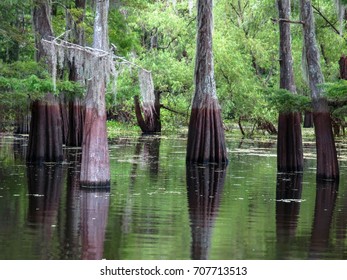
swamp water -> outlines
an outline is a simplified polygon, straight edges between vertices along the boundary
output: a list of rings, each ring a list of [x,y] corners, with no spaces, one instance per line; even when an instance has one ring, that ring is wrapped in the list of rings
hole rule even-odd
[[[305,143],[305,169],[302,175],[276,174],[276,142],[256,142],[227,139],[230,161],[228,167],[186,167],[185,160],[186,139],[159,137],[121,138],[110,144],[111,174],[111,189],[96,191],[81,189],[79,185],[79,158],[81,153],[80,149],[65,149],[66,163],[58,166],[47,164],[39,168],[25,165],[26,139],[0,135],[0,259],[119,259],[123,260],[140,259],[309,259],[347,259],[347,147],[339,144],[341,178],[338,187],[330,182],[316,183],[315,172],[314,143]]]

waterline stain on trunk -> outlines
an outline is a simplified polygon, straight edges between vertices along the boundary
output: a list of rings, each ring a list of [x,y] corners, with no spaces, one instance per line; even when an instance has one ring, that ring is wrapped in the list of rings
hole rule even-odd
[[[213,0],[199,0],[197,4],[198,11],[197,18],[197,47],[195,63],[195,91],[189,125],[187,149],[186,161],[190,163],[220,163],[227,162],[227,152],[221,114],[221,110],[217,99],[216,86],[214,75],[214,65],[212,45],[213,25]]]
[[[27,157],[27,163],[40,164],[44,162],[63,162],[62,133],[61,117],[59,104],[51,93],[46,95],[45,100],[39,101],[34,101],[31,106],[32,117],[29,138]]]
[[[215,162],[213,163],[223,162],[227,162],[227,154],[225,142],[224,129],[222,124],[220,107],[217,100],[207,96],[208,101],[205,102],[204,106],[192,109],[190,120],[188,137],[187,156],[187,162],[206,163]]]
[[[290,112],[288,113],[280,113],[278,123],[277,153],[277,168],[278,172],[288,172],[303,171],[303,149],[302,144],[301,125],[300,121],[301,117],[299,112]]]

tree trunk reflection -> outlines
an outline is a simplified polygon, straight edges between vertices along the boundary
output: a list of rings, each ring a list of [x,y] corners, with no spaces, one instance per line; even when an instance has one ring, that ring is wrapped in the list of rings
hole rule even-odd
[[[303,174],[299,173],[279,173],[277,176],[276,199],[276,225],[277,247],[277,258],[282,259],[286,257],[291,250],[292,242],[295,238],[299,215],[300,209],[300,203],[302,191]]]
[[[219,207],[221,195],[224,184],[226,172],[226,165],[219,166],[217,165],[211,165],[201,166],[193,164],[187,164],[186,169],[186,178],[187,182],[188,198],[190,219],[192,239],[191,252],[191,259],[197,260],[204,259],[208,259],[209,252],[212,235],[212,231]]]
[[[58,214],[59,206],[63,183],[63,167],[60,165],[47,166],[46,164],[41,166],[27,166],[28,194],[29,202],[27,219],[28,221],[28,225],[35,230],[39,229],[39,249],[45,251],[39,254],[45,259],[49,259],[50,251],[51,251],[50,246],[54,231],[58,222]]]
[[[327,250],[329,248],[330,238],[330,229],[334,211],[338,188],[338,182],[334,181],[327,181],[317,180],[316,197],[314,216],[314,218],[311,235],[311,240],[309,254],[309,259],[321,259],[326,258]]]
[[[99,260],[103,258],[103,253],[105,237],[105,232],[107,224],[108,219],[109,201],[109,192],[106,190],[102,191],[102,190],[95,191],[86,189],[81,189],[81,202],[82,212],[81,219],[82,247],[82,259]]]

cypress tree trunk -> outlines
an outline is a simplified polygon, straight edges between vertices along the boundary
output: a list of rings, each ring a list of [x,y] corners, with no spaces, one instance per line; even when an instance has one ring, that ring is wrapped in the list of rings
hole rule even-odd
[[[278,122],[277,154],[277,168],[279,172],[284,172],[303,171],[303,153],[301,127],[301,118],[299,112],[280,112]],[[296,95],[296,88],[294,80],[292,55],[291,48],[291,43],[290,22],[279,21],[280,37],[280,88],[285,89]],[[279,0],[277,1],[280,19],[286,19],[290,20],[290,0]]]
[[[56,99],[56,97],[51,94],[47,94],[43,100],[32,102],[31,109],[32,115],[27,154],[27,163],[40,164],[44,162],[63,162],[62,135],[62,128],[59,103]]]
[[[154,106],[150,106],[145,109],[140,103],[139,98],[138,96],[134,96],[135,114],[137,121],[138,124],[141,129],[143,134],[154,134],[159,133],[161,132],[160,109],[160,102],[159,95],[158,93],[154,93],[155,97]],[[142,114],[143,111],[143,116]]]
[[[68,139],[69,121],[69,117],[68,104],[64,93],[61,93],[59,97],[59,105],[61,114],[62,124],[62,132],[63,144],[67,145]]]
[[[322,95],[322,88],[318,86],[324,82],[324,78],[320,67],[318,50],[316,40],[313,11],[310,0],[301,0],[301,17],[304,22],[303,28],[304,38],[304,44],[307,66],[307,74],[311,93],[313,108],[313,116],[316,138],[317,162],[317,177],[323,179],[339,179],[339,170],[336,150],[332,127],[331,118],[327,101]]]
[[[218,101],[216,91],[216,86],[214,76],[214,69],[212,45],[213,19],[212,9],[213,5],[212,0],[198,0],[197,31],[197,48],[195,66],[195,91],[190,119],[188,135],[187,154],[186,158],[187,162],[204,163],[216,163],[227,162],[227,153],[223,126],[221,116],[221,110]]]
[[[51,93],[48,93],[43,99],[34,101],[31,105],[31,116],[32,114],[27,157],[27,162],[34,164],[38,164],[49,161],[59,162],[63,161],[63,141],[61,113],[60,110],[59,103]],[[40,39],[50,39],[53,34],[50,18],[50,8],[47,3],[47,1],[41,0],[35,0],[33,10],[33,24],[35,33],[36,53],[36,59],[39,61],[44,58],[44,50]]]
[[[69,124],[68,134],[67,145],[73,147],[81,147],[82,145],[83,133],[83,126],[85,118],[84,112],[85,108],[81,100],[81,99],[76,97],[71,101],[69,101],[68,106],[69,115],[69,120],[68,124]]]
[[[312,128],[313,126],[313,113],[310,111],[305,111],[304,114],[304,122],[303,127],[306,128]]]
[[[110,183],[110,176],[109,155],[107,138],[106,119],[106,107],[105,100],[106,78],[101,76],[94,75],[94,77],[89,81],[86,99],[85,118],[83,133],[82,153],[81,172],[81,186],[94,186],[109,187]],[[94,25],[94,29],[93,48],[101,50],[108,51],[108,36],[107,23],[109,4],[109,0],[96,1],[96,15]],[[100,63],[103,63],[101,58]]]
[[[17,114],[16,127],[17,125],[15,133],[18,134],[29,134],[30,130],[31,117],[31,113],[30,102],[28,98],[27,102],[28,102],[26,107],[24,109],[18,108],[18,111],[21,112]]]
[[[343,54],[340,58],[339,62],[340,78],[341,79],[347,80],[347,57],[344,55]]]

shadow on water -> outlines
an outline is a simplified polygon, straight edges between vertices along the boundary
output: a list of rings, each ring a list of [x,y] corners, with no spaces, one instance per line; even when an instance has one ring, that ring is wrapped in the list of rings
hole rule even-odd
[[[141,158],[144,163],[148,166],[151,178],[153,179],[157,179],[158,174],[159,170],[159,163],[160,147],[160,143],[161,139],[159,137],[153,136],[143,136],[139,137],[138,142],[135,149],[134,158],[135,162],[136,158]]]
[[[328,249],[330,247],[330,231],[337,195],[339,185],[338,181],[327,181],[317,180],[316,193],[315,207],[313,223],[311,234],[311,238],[309,252],[309,259],[318,259],[329,258],[329,254]]]
[[[63,169],[61,165],[44,165],[40,166],[27,166],[28,196],[29,201],[27,219],[29,228],[38,231],[40,243],[40,247],[44,250],[40,254],[43,259],[46,259],[50,257],[49,249],[52,242],[52,237],[58,222],[58,213],[63,184]]]
[[[225,180],[226,172],[226,166],[217,166],[215,165],[203,166],[187,164],[186,169],[186,174],[188,198],[190,220],[192,237],[191,252],[191,259],[198,260],[208,259],[213,227],[217,216],[222,192]]]
[[[293,241],[295,240],[296,232],[300,210],[302,191],[303,174],[299,173],[280,173],[277,175],[276,196],[276,226],[277,248],[277,259],[284,259],[292,250]]]

